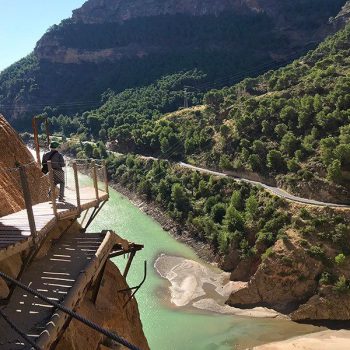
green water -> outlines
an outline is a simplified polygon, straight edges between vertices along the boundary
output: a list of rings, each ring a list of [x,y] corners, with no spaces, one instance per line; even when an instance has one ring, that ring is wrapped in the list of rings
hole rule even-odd
[[[169,302],[170,298],[167,292],[168,283],[157,274],[153,267],[155,259],[162,253],[183,257],[199,261],[192,249],[177,241],[161,228],[159,224],[143,213],[126,198],[112,189],[109,201],[95,220],[89,229],[92,232],[104,229],[112,229],[120,235],[134,242],[144,244],[145,248],[137,254],[128,276],[128,282],[130,286],[137,285],[143,278],[143,261],[147,259],[148,272],[146,282],[136,295],[145,334],[152,350],[166,349],[171,350],[218,350],[239,349],[272,341],[280,340],[319,330],[315,327],[296,324],[288,321],[269,319],[258,319],[217,314],[189,309],[172,307]],[[127,261],[122,257],[118,257],[113,261],[122,269]]]

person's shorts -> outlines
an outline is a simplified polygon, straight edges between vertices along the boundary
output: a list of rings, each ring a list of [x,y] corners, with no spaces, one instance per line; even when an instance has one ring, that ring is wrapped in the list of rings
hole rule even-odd
[[[54,179],[54,183],[57,184],[64,183],[64,171],[62,170],[54,169],[53,171]]]

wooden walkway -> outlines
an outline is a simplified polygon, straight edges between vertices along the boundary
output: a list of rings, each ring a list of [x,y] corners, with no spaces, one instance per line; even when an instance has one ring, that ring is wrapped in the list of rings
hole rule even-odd
[[[57,212],[57,216],[54,214],[52,202],[45,202],[32,206],[36,228],[37,239],[40,240],[56,225],[57,221],[72,218],[70,219],[78,218],[82,212],[91,208],[97,207],[109,198],[109,194],[103,191],[98,191],[98,199],[94,188],[87,187],[80,190],[80,209],[78,206],[76,193],[74,190],[66,189],[66,201],[56,203]],[[30,226],[26,209],[4,217],[0,218],[0,261],[12,255],[25,250],[34,243],[34,238],[31,232]]]
[[[32,263],[23,277],[22,283],[32,288],[54,301],[73,309],[79,304],[87,289],[98,277],[101,270],[108,258],[111,251],[118,245],[119,237],[112,232],[83,234],[78,232],[74,234],[66,234],[57,241],[46,257]],[[66,314],[59,312],[49,305],[17,287],[9,302],[3,311],[11,321],[43,349],[49,348],[52,343],[59,337],[70,318]],[[5,350],[28,349],[31,347],[13,330],[0,316],[0,349]]]

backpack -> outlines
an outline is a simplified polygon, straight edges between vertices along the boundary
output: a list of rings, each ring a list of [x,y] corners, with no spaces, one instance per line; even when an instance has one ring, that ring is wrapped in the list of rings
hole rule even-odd
[[[49,171],[47,161],[50,161],[57,152],[58,151],[54,151],[48,158],[47,160],[43,161],[42,168],[43,169],[41,169],[44,174],[47,174]]]

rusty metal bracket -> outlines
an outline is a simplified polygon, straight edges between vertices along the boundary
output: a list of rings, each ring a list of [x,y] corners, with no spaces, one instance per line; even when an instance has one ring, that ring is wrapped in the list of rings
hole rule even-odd
[[[118,290],[119,293],[133,291],[126,302],[124,303],[123,308],[127,307],[126,306],[131,300],[142,286],[146,280],[147,276],[147,261],[144,261],[144,276],[140,284],[134,287]]]
[[[85,233],[88,228],[92,222],[94,220],[101,210],[106,203],[108,201],[103,201],[103,202],[93,209],[93,211],[90,216],[87,222],[83,228],[82,227],[81,232]]]

